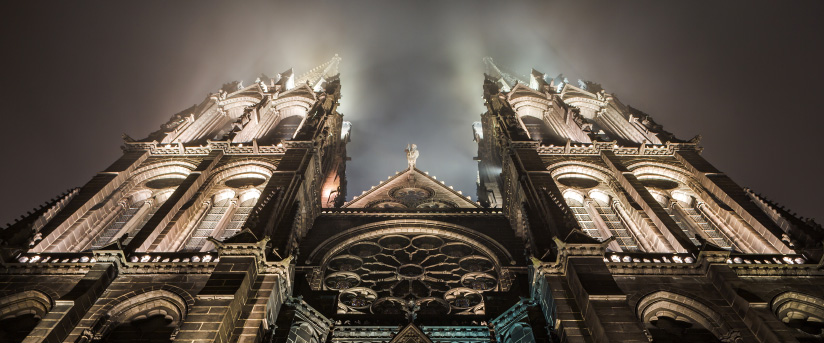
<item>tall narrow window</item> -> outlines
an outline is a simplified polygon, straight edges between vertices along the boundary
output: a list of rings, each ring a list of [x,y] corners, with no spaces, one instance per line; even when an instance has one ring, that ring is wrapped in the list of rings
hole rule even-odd
[[[735,247],[729,239],[722,233],[720,229],[700,212],[691,205],[695,202],[694,198],[687,196],[680,196],[674,195],[677,199],[675,206],[680,207],[680,214],[684,217],[682,221],[690,222],[695,227],[699,234],[711,243],[724,249],[735,249]]]
[[[700,242],[696,237],[696,233],[692,231],[688,225],[678,216],[674,213],[673,207],[670,203],[669,198],[665,196],[658,193],[652,193],[653,196],[665,210],[667,213],[673,220],[694,245],[699,246]]]
[[[140,209],[146,200],[141,200],[137,201],[134,201],[128,204],[126,208],[121,215],[95,239],[92,244],[92,249],[99,249],[111,243],[115,237],[134,216]]]
[[[603,221],[609,231],[623,251],[640,251],[637,241],[627,228],[609,204],[609,198],[604,199],[601,197],[593,196],[594,201],[593,206],[595,210]]]
[[[182,251],[199,251],[201,247],[203,247],[207,241],[207,239],[219,225],[232,204],[233,199],[229,197],[215,201],[207,214],[198,225],[182,249]]]
[[[259,192],[250,192],[252,193],[241,196],[238,206],[220,237],[215,237],[221,240],[231,237],[238,233],[242,228],[252,209],[256,203],[259,196]]]
[[[583,199],[579,199],[578,195],[570,192],[565,194],[566,201],[569,207],[572,211],[584,232],[591,237],[601,240],[604,238],[600,231],[595,224],[593,219],[588,212],[583,202]]]

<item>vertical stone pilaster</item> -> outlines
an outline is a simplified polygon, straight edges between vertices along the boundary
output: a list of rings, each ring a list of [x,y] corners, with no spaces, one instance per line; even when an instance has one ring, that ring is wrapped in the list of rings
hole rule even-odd
[[[726,264],[717,263],[709,265],[706,276],[743,321],[750,330],[741,327],[738,331],[744,334],[745,341],[774,342],[799,342],[795,337],[795,330],[785,325],[769,309],[768,300],[758,298],[752,293],[740,291],[740,287],[744,283],[732,269]]]
[[[632,199],[637,202],[658,228],[663,228],[662,233],[677,252],[690,252],[694,254],[698,254],[698,249],[683,232],[676,222],[672,219],[666,211],[640,182],[633,173],[626,168],[612,151],[603,150],[602,152],[602,158],[612,171],[619,183],[627,192]]]
[[[174,341],[175,343],[229,342],[235,328],[236,322],[250,294],[257,272],[257,260],[255,256],[226,256],[221,258],[203,289],[197,294],[195,303],[185,321],[180,327],[179,332]]]
[[[54,307],[35,328],[24,343],[46,342],[50,343],[63,342],[72,342],[82,333],[82,329],[76,327],[80,321],[117,275],[117,266],[109,261],[95,264],[72,290],[56,301]]]
[[[286,304],[294,308],[295,312],[294,320],[287,336],[286,343],[319,343],[326,342],[329,331],[333,324],[333,322],[318,312],[299,297],[290,297]]]
[[[195,170],[191,172],[164,203],[137,233],[124,250],[129,251],[146,251],[155,240],[162,240],[168,231],[167,225],[182,207],[194,196],[210,175],[212,170],[219,161],[223,155],[223,150],[213,150],[198,166]]]
[[[642,323],[636,317],[633,310],[628,306],[626,294],[620,289],[600,256],[584,257],[575,256],[569,258],[567,269],[567,281],[570,290],[592,335],[596,342],[648,342]]]
[[[34,252],[53,251],[69,251],[67,244],[62,238],[70,233],[69,229],[90,210],[96,205],[102,201],[111,193],[125,182],[135,169],[149,156],[149,152],[127,152],[109,167],[96,175],[80,189],[75,197],[39,231],[43,239],[30,250]],[[57,243],[62,240],[63,245]]]
[[[785,254],[794,252],[781,240],[783,230],[776,224],[754,203],[749,198],[744,189],[727,176],[714,167],[695,151],[677,151],[674,156],[688,169],[704,188],[722,202],[728,206],[751,226],[778,251]],[[805,244],[820,244],[809,237],[793,237],[802,240],[806,240]]]

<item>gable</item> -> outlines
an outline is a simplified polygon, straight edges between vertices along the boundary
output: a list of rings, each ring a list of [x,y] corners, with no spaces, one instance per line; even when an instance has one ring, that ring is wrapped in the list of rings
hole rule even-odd
[[[378,184],[343,206],[345,208],[376,208],[399,209],[424,208],[480,208],[480,206],[464,195],[425,173],[414,167],[411,167]]]
[[[410,323],[399,332],[389,343],[432,343],[431,339],[424,334],[418,327],[411,323]]]

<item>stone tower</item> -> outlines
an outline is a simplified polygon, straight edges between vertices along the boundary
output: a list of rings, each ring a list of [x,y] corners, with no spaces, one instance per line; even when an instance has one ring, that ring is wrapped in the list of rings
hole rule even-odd
[[[350,125],[336,109],[341,92],[337,57],[297,78],[290,69],[272,78],[262,75],[252,84],[228,83],[201,103],[177,114],[144,140],[125,138],[123,156],[80,188],[68,191],[0,232],[0,342],[146,342],[419,343],[508,342],[811,342],[824,340],[824,279],[820,270],[822,227],[796,217],[756,193],[740,187],[701,157],[698,139],[677,140],[645,114],[624,104],[593,82],[572,85],[563,77],[549,79],[535,70],[523,81],[488,60],[483,92],[487,110],[473,126],[479,161],[477,202],[417,167],[417,160],[428,158],[413,145],[406,146],[407,167],[346,202],[345,168]]]

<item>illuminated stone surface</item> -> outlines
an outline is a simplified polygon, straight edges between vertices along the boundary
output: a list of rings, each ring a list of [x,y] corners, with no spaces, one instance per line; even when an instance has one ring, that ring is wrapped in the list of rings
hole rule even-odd
[[[0,232],[0,342],[206,342],[363,343],[498,342],[814,342],[824,340],[824,274],[820,267],[824,229],[814,222],[800,219],[757,193],[738,185],[702,158],[698,138],[678,140],[646,114],[622,103],[596,83],[547,77],[536,70],[522,80],[487,60],[482,93],[487,110],[472,127],[478,147],[478,188],[474,200],[415,166],[428,152],[406,145],[407,168],[347,199],[345,171],[351,125],[336,111],[342,88],[336,58],[299,76],[290,70],[246,84],[228,83],[197,105],[175,115],[144,140],[124,139],[124,155],[81,187],[64,193]]]

